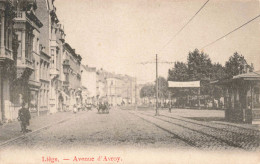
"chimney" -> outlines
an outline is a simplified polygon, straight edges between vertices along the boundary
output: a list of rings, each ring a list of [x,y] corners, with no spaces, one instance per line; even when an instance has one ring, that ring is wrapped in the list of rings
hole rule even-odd
[[[251,63],[250,72],[253,72],[254,70],[254,65],[255,64]]]

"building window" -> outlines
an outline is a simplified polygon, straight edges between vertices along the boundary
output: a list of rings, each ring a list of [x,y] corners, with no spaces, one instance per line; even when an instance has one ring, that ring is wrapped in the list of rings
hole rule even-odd
[[[59,56],[59,49],[57,47],[56,52],[56,66],[59,70],[60,67]]]

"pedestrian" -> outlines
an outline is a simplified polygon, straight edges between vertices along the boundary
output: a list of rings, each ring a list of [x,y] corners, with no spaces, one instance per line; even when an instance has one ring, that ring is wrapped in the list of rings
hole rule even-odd
[[[21,128],[21,132],[26,133],[26,132],[30,132],[32,130],[27,129],[27,126],[29,126],[30,122],[29,122],[31,118],[30,112],[28,108],[27,108],[25,103],[23,101],[22,106],[22,107],[18,112],[18,119],[20,122]]]
[[[77,108],[76,104],[74,104],[73,109],[73,113],[76,114],[77,112]]]

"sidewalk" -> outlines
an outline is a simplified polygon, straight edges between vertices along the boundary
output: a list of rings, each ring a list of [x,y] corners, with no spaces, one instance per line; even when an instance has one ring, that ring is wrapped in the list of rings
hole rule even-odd
[[[255,124],[251,124],[237,123],[225,121],[224,116],[224,111],[220,110],[199,110],[181,109],[172,109],[172,111],[170,114],[167,110],[159,111],[162,113],[166,115],[170,115],[184,117],[182,118],[193,120],[193,121],[210,122],[216,124],[228,125],[242,128],[247,129],[256,130],[260,131],[260,127],[259,124],[253,123]]]
[[[32,132],[45,127],[52,124],[59,122],[63,120],[69,119],[74,114],[71,112],[59,112],[61,113],[56,113],[54,114],[41,116],[37,117],[37,116],[32,118],[30,121],[30,126],[27,128],[33,131]],[[11,139],[21,136],[25,135],[24,134],[20,132],[21,128],[20,126],[20,122],[16,121],[17,122],[8,123],[0,126],[0,145],[5,142]]]

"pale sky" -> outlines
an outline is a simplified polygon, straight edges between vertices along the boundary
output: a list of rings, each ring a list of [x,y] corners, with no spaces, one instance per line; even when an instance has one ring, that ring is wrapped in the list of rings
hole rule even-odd
[[[155,61],[155,54],[159,55],[159,61],[186,61],[188,52],[197,48],[199,49],[260,14],[260,7],[259,0],[210,0],[207,4],[188,26],[162,50],[162,48],[182,27],[198,10],[207,0],[56,0],[55,3],[59,20],[65,26],[66,40],[83,58],[82,63],[87,65],[105,69],[112,72],[131,75],[137,77],[139,83],[149,82],[155,80],[155,64],[149,64],[143,65],[139,62],[151,62]],[[237,31],[209,47],[205,48],[203,52],[208,53],[213,62],[217,62],[224,64],[235,51],[244,55],[248,62],[254,64],[256,70],[260,70],[260,17],[254,21]],[[173,67],[173,64],[159,64],[159,75],[166,77],[169,68]]]

